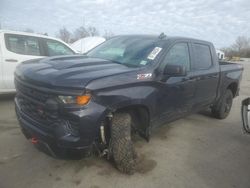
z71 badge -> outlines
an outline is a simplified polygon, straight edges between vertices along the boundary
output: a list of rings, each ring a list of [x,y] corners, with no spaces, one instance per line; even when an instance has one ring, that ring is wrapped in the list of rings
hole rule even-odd
[[[138,80],[149,79],[152,77],[152,73],[147,73],[145,74],[138,74],[137,77]]]

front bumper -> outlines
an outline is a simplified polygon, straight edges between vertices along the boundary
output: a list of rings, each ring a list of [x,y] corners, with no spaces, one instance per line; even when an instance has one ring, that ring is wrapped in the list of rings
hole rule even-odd
[[[49,154],[53,156],[60,157],[65,155],[69,153],[76,152],[81,154],[81,156],[86,156],[90,155],[93,150],[94,144],[98,138],[99,132],[99,126],[102,113],[103,115],[104,109],[102,108],[98,108],[99,110],[94,111],[89,109],[77,111],[67,113],[79,120],[76,126],[78,127],[77,132],[70,129],[64,118],[60,119],[52,125],[44,125],[32,118],[32,113],[31,115],[23,112],[21,105],[19,103],[18,97],[16,97],[15,100],[16,114],[22,131],[28,140],[34,138],[38,141],[36,145],[38,145],[44,152]],[[92,107],[96,105],[93,103]]]

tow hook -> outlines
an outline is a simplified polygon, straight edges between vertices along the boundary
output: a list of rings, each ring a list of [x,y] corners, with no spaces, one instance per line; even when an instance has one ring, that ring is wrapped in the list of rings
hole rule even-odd
[[[37,144],[38,143],[38,139],[34,137],[31,138],[31,143],[33,144]]]

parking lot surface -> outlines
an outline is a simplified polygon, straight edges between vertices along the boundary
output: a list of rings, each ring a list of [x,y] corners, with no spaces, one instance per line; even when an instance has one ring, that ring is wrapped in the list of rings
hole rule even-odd
[[[245,68],[241,87],[240,96],[235,99],[232,110],[228,118],[224,120],[219,120],[212,118],[208,112],[192,115],[161,127],[154,132],[149,143],[146,142],[142,139],[137,140],[135,144],[139,157],[138,162],[139,162],[137,171],[134,175],[130,176],[122,174],[115,169],[112,165],[104,159],[95,157],[78,160],[63,160],[55,159],[37,150],[22,134],[20,130],[15,116],[13,100],[14,96],[1,96],[0,103],[0,187],[3,188],[37,188],[57,188],[82,187],[86,188],[123,187],[129,187],[144,188],[153,187],[157,188],[168,187],[181,188],[185,187],[192,188],[209,188],[213,187],[224,188],[250,188],[250,136],[244,134],[241,127],[242,125],[240,112],[241,100],[250,95],[250,62],[243,63]]]

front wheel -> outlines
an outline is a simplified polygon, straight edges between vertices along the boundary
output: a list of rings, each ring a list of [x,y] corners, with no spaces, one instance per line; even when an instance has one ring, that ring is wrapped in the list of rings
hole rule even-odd
[[[212,113],[214,116],[215,117],[219,119],[225,119],[229,114],[230,113],[233,101],[233,95],[231,90],[227,89],[223,96],[221,97],[219,101],[216,105],[212,107]]]
[[[136,156],[135,152],[131,138],[131,118],[130,114],[126,113],[116,113],[113,118],[111,128],[111,141],[110,145],[112,153],[113,158],[116,166],[121,172],[128,174],[133,174],[135,170],[136,162]]]

